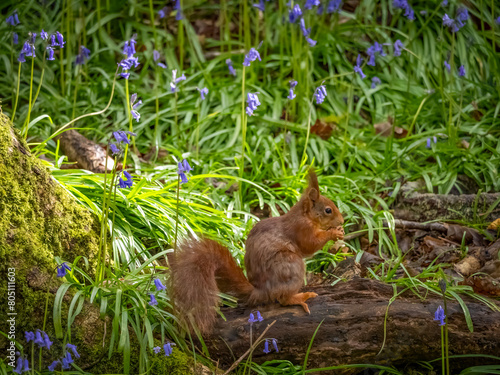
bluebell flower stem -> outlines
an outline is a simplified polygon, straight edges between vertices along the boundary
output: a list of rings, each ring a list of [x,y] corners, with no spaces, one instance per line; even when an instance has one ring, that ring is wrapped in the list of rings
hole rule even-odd
[[[196,158],[199,159],[199,145],[200,119],[200,114],[201,110],[202,102],[200,99],[199,102],[197,117],[196,136]]]
[[[34,348],[34,341],[32,341],[31,350],[31,371],[32,375],[36,374],[35,373],[34,359],[35,346]]]
[[[178,124],[178,114],[177,107],[178,95],[176,90],[175,92],[174,111],[174,115],[175,129],[176,135],[179,140],[180,140],[180,132]]]
[[[441,356],[442,362],[442,374],[445,375],[446,371],[445,368],[445,351],[444,332],[444,326],[441,326],[441,350],[442,358]]]
[[[453,122],[452,110],[453,106],[453,100],[452,95],[450,90],[449,104],[448,127],[448,133],[450,144],[455,144],[455,136],[452,122]],[[452,32],[452,44],[451,48],[450,67],[451,67],[450,72],[450,87],[453,87],[454,79],[454,59],[455,37],[455,33]]]
[[[445,321],[444,331],[445,333],[445,351],[446,351],[445,355],[446,359],[446,374],[448,375],[450,374],[449,361],[449,350],[448,329],[448,315],[446,297],[444,293],[443,294],[444,305]]]
[[[80,81],[79,68],[81,66],[77,65],[75,71],[76,69],[75,75],[76,73],[76,81],[74,91],[73,103],[72,114],[71,118],[75,118],[76,110],[76,106],[77,94],[79,86]]]
[[[129,120],[129,131],[132,132],[133,130],[132,121],[132,117],[130,105],[130,99],[128,83],[128,79],[125,80],[126,97],[127,109],[127,113]],[[124,155],[123,168],[126,168],[127,157],[129,145],[130,144],[126,144],[125,147]],[[135,147],[135,140],[133,140],[134,149]],[[130,139],[130,135],[127,135],[127,138]]]
[[[17,80],[17,87],[15,103],[13,108],[13,112],[11,118],[11,120],[14,124],[16,111],[17,108],[19,95],[20,81],[21,69],[22,63],[19,63],[18,73]]]
[[[111,237],[111,249],[113,249],[114,232],[115,226],[115,221],[116,205],[117,185],[118,184],[114,184],[113,189],[113,213],[112,218]],[[113,176],[115,176],[116,172],[116,168],[118,161],[116,156],[115,155],[114,162]]]
[[[285,106],[285,122],[283,132],[283,147],[281,160],[282,168],[285,177],[287,176],[286,167],[285,168],[286,148],[286,141],[288,125],[288,117],[289,105],[290,101],[288,99]]]
[[[180,174],[178,174],[177,189],[176,209],[175,231],[174,244],[174,253],[177,249],[177,243],[178,225],[178,221],[179,207],[179,203],[180,183]]]
[[[242,139],[242,145],[241,160],[241,164],[239,174],[240,178],[241,177],[243,176],[244,168],[245,151],[246,135],[246,118],[247,118],[245,110],[245,80],[246,66],[243,66],[242,79],[242,106],[241,117]],[[240,192],[240,196],[241,194],[241,186],[239,190]]]
[[[34,57],[32,57],[31,73],[30,84],[29,104],[27,118],[23,131],[24,139],[27,139],[28,130],[29,128],[30,116],[32,105],[32,93],[33,81],[34,61]]]
[[[310,136],[311,118],[313,105],[314,95],[313,98],[309,103],[309,113],[307,127],[306,137],[304,147],[304,149],[301,161],[301,166],[305,164],[307,159],[307,149],[309,137]]]

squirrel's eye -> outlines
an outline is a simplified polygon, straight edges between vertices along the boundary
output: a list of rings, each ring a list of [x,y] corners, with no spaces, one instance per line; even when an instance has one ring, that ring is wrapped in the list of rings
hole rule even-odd
[[[332,213],[332,209],[329,207],[328,206],[325,210],[325,211],[327,214],[331,214]]]

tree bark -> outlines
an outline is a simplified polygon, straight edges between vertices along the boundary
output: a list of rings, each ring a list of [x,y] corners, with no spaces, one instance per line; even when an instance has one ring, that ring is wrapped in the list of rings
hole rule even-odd
[[[388,312],[385,346],[379,355],[384,341],[384,320],[389,301],[394,295],[393,286],[373,280],[357,278],[347,282],[340,282],[333,286],[306,287],[305,290],[316,292],[319,296],[308,301],[312,315],[307,315],[300,306],[282,307],[277,305],[260,308],[264,321],[253,325],[253,338],[257,338],[272,321],[277,321],[265,336],[278,339],[279,353],[263,354],[263,344],[259,345],[251,358],[258,363],[276,359],[291,360],[295,365],[303,362],[310,341],[317,327],[321,324],[315,337],[306,368],[311,369],[337,365],[362,363],[388,365],[402,365],[417,361],[437,359],[441,356],[441,331],[437,321],[433,321],[435,311],[443,302],[439,295],[421,293],[427,299],[421,300],[409,291],[405,292],[390,305]],[[473,324],[474,332],[469,332],[462,308],[453,300],[447,300],[450,354],[485,354],[498,355],[500,351],[500,312],[492,310],[477,300],[461,295],[469,309]],[[204,339],[212,358],[218,358],[221,366],[228,366],[243,354],[250,345],[250,327],[248,321],[250,309],[243,307],[221,309],[227,320],[219,319],[212,335]],[[463,368],[471,364],[500,363],[482,358],[453,359],[450,364],[456,368]],[[435,367],[440,367],[438,360]]]

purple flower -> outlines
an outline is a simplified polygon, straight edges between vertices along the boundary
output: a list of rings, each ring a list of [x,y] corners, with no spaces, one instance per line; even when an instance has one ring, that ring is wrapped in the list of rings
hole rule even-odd
[[[71,350],[73,354],[75,357],[76,358],[80,358],[80,355],[78,354],[76,345],[73,345],[69,343],[66,344],[67,349]]]
[[[50,341],[49,337],[46,332],[42,332],[43,334],[43,339],[45,348],[49,350],[53,343],[54,342]]]
[[[458,74],[461,78],[462,77],[466,75],[466,71],[464,65],[461,65],[458,70]]]
[[[19,40],[18,35],[16,32],[13,32],[13,44],[17,44],[16,45],[18,44],[18,38]]]
[[[35,337],[35,336],[34,332],[30,331],[25,331],[25,338],[27,343],[31,341],[34,341]]]
[[[339,13],[341,9],[342,5],[342,0],[330,0],[327,7],[327,13]]]
[[[49,34],[42,29],[41,33],[40,31],[40,36],[42,40],[47,41],[49,38]]]
[[[164,18],[166,16],[167,8],[166,6],[164,7],[159,11],[158,10],[158,14],[160,18]]]
[[[66,262],[63,262],[62,264],[57,267],[57,277],[62,278],[60,277],[64,277],[67,273],[67,271],[71,271],[70,265],[69,267]]]
[[[118,155],[120,152],[120,150],[115,144],[111,143],[110,146],[111,151],[113,156]]]
[[[305,25],[305,22],[304,18],[301,18],[299,24],[304,37],[307,37],[310,33],[311,28],[307,29]]]
[[[444,65],[446,69],[450,72],[451,70],[451,68],[450,64],[446,61],[444,61]]]
[[[264,0],[260,0],[259,3],[254,3],[252,6],[263,12],[265,11],[265,4]]]
[[[170,356],[173,352],[173,348],[171,347],[176,345],[173,343],[167,342],[169,343],[164,344],[163,349],[164,347],[165,356]]]
[[[133,36],[130,40],[131,41],[125,41],[125,43],[124,48],[122,53],[128,57],[129,59],[133,57],[133,56],[136,52],[135,47],[136,42]]]
[[[402,49],[404,49],[404,45],[398,38],[394,44],[394,56],[396,57],[401,56]]]
[[[55,60],[54,55],[54,49],[52,47],[48,46],[47,47],[48,55],[47,60],[51,61]]]
[[[429,138],[431,137],[427,138],[426,144],[426,148],[430,149],[431,147],[431,138]],[[433,143],[437,144],[437,140],[436,136],[433,136],[432,139]]]
[[[178,173],[189,173],[192,169],[189,164],[187,160],[185,159],[182,160],[182,161],[178,163]]]
[[[51,372],[54,372],[56,367],[57,367],[57,365],[61,363],[59,360],[55,360],[57,361],[53,361],[51,365],[48,366],[48,370]]]
[[[367,65],[374,66],[376,65],[375,58],[377,53],[381,56],[386,56],[386,55],[383,50],[382,45],[377,42],[374,43],[374,44],[367,49],[367,53],[370,58],[368,62],[367,61]]]
[[[161,349],[159,346],[157,346],[153,348],[154,353],[156,354],[160,353]]]
[[[439,306],[436,311],[435,314],[434,321],[440,321],[439,327],[440,326],[444,326],[445,324],[445,322],[444,321],[446,317],[444,313],[444,309],[440,306]]]
[[[202,89],[197,88],[200,93],[201,99],[202,100],[204,100],[206,95],[207,95],[209,91],[208,90],[206,87]]]
[[[182,14],[180,3],[180,0],[176,0],[175,4],[173,8],[173,9],[177,11],[176,13],[176,17],[175,17],[177,21],[182,20],[184,18]]]
[[[173,75],[172,81],[170,84],[171,88],[171,92],[174,93],[176,90],[177,84],[181,81],[186,80],[186,78],[184,74],[176,79],[177,71],[177,70],[172,70],[172,77]]]
[[[131,188],[133,185],[133,179],[131,175],[127,171],[123,171],[123,175],[125,176],[126,180],[122,180],[124,179],[121,177],[119,179],[119,183],[118,181],[119,188]]]
[[[154,282],[156,289],[159,291],[164,290],[167,288],[162,284],[160,279],[156,278],[155,280],[154,278]]]
[[[56,34],[51,36],[51,46],[53,47],[58,46],[61,48],[63,48],[65,43],[63,36],[59,31],[56,31]],[[57,37],[57,43],[55,40]]]
[[[154,294],[150,293],[150,302],[147,303],[152,306],[158,305],[158,302],[155,297]]]
[[[304,6],[305,9],[312,9],[313,6],[318,6],[320,5],[320,1],[318,0],[306,0],[306,2]]]
[[[25,54],[22,52],[21,51],[18,58],[18,62],[22,63],[26,62],[25,58]]]
[[[34,58],[36,57],[34,45],[26,41],[23,46],[22,50],[20,51],[26,56],[30,56]]]
[[[70,364],[74,362],[70,353],[68,352],[66,352],[66,356],[62,358],[62,369],[66,369],[64,370],[70,369]]]
[[[500,25],[500,15],[495,21],[497,25]]]
[[[236,72],[232,64],[232,60],[227,58],[226,63],[228,66],[229,71],[231,75],[236,76]]]
[[[296,5],[289,11],[289,22],[291,23],[295,23],[295,22],[298,18],[302,16],[302,12],[300,7],[298,4],[294,4]]]
[[[20,22],[18,16],[17,11],[14,11],[14,13],[8,17],[7,17],[6,21],[9,25],[14,26],[18,25]]]
[[[79,53],[76,58],[76,64],[78,65],[82,65],[86,62],[85,61],[89,59],[90,55],[90,50],[86,48],[86,47],[82,45],[80,48]]]
[[[121,75],[120,76],[125,79],[129,79],[130,75],[130,73],[123,72],[119,74]]]
[[[270,353],[269,345],[269,341],[266,339],[264,344],[264,348],[263,352],[266,354]]]
[[[381,80],[377,77],[375,75],[372,79],[371,89],[372,87],[372,89],[377,88],[375,87],[381,84]]]
[[[409,5],[407,0],[394,0],[393,4],[394,8],[396,8],[401,9],[405,11],[404,16],[408,18],[409,20],[413,20],[415,19],[414,12],[410,5]]]
[[[317,11],[317,15],[322,15],[324,11],[324,7],[323,4],[320,4]]]
[[[263,321],[264,319],[259,311],[256,311],[257,319],[259,322]]]
[[[117,131],[112,133],[117,142],[123,142],[127,144],[130,144],[130,140],[129,140],[127,135],[134,136],[136,136],[136,134],[129,131]]]
[[[445,14],[442,19],[443,21],[443,26],[450,28],[452,32],[458,32],[459,30],[459,26],[458,28],[457,24],[454,19],[452,19],[446,14]]]
[[[316,88],[314,96],[315,96],[317,105],[318,104],[322,104],[327,95],[327,92],[325,87],[323,84]]]
[[[247,101],[248,105],[246,108],[246,112],[248,116],[252,116],[253,115],[253,111],[257,109],[257,107],[261,105],[261,104],[258,98],[257,94],[259,94],[258,92],[256,93],[248,93],[247,96]]]
[[[137,99],[137,93],[135,93],[131,95],[130,101],[131,113],[134,118],[139,123],[140,115],[136,110],[137,107],[142,104],[142,100],[140,100],[136,103],[135,103]]]
[[[461,28],[466,25],[465,24],[465,23],[469,18],[468,10],[467,9],[463,7],[459,7],[457,10],[456,15],[456,21],[459,28]]]
[[[259,53],[255,48],[251,48],[248,53],[245,57],[243,64],[245,66],[250,66],[250,63],[256,60],[257,58],[260,62],[261,60],[261,58]]]
[[[27,359],[23,359],[22,357],[18,357],[17,361],[17,365],[15,369],[13,369],[13,372],[19,374],[32,370],[29,367],[29,363]]]
[[[354,67],[354,72],[358,73],[361,77],[363,80],[366,76],[363,72],[360,65],[361,65],[363,58],[362,60],[361,55],[358,54],[356,61],[356,65]]]
[[[441,6],[444,7],[448,5],[448,0],[444,0],[441,2]]]
[[[272,342],[273,346],[277,353],[278,351],[279,353],[279,350],[277,345],[277,341],[274,337],[272,340]]]
[[[165,64],[159,61],[157,60],[159,60],[161,56],[159,52],[156,50],[154,50],[153,53],[154,62],[156,62],[157,66],[161,67],[161,68],[165,69],[168,67]]]
[[[308,37],[305,38],[307,42],[308,42],[311,47],[314,47],[316,44],[318,42]]]
[[[250,313],[248,321],[250,324],[254,324],[253,323],[258,321],[259,320],[255,319],[255,317],[253,313]]]
[[[298,82],[294,80],[290,80],[292,81],[289,81],[290,87],[289,92],[288,99],[293,100],[296,96],[294,92],[294,88],[296,87],[297,83]]]
[[[36,344],[41,348],[45,347],[45,342],[43,338],[42,339],[41,331],[39,330],[37,330],[35,334],[35,339],[33,340],[34,344]]]

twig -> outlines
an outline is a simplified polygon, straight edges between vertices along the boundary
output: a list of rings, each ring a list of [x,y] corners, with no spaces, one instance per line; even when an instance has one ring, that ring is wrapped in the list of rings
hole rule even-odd
[[[242,360],[254,350],[256,346],[260,343],[260,341],[271,327],[276,321],[276,320],[269,324],[263,332],[258,338],[252,346],[235,362],[233,364],[223,375],[226,375],[230,373],[233,369],[237,367]]]

